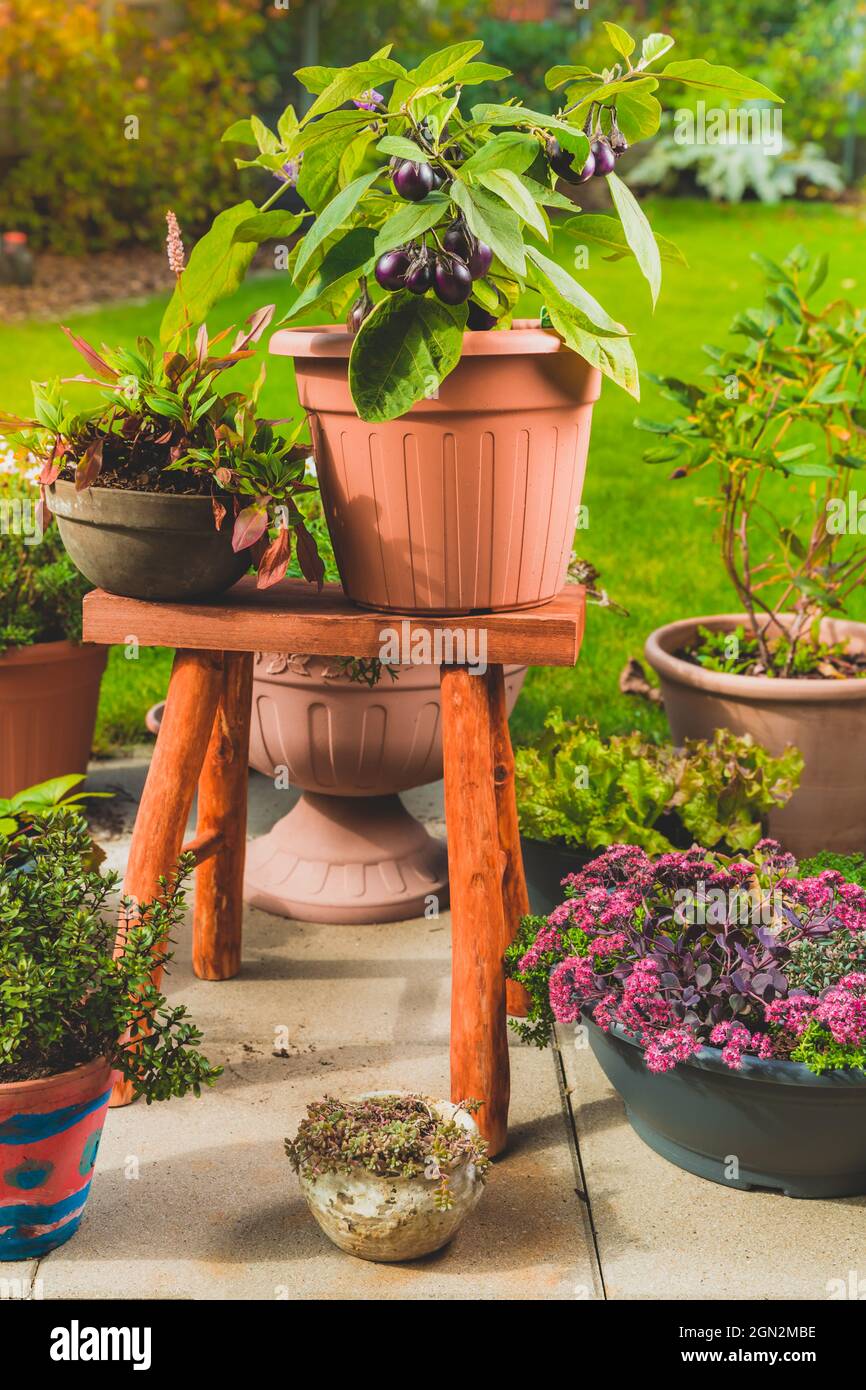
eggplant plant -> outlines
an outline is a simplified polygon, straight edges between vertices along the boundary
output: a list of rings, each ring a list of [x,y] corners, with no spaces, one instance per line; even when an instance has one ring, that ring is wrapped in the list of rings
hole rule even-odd
[[[749,77],[699,58],[657,66],[675,44],[672,36],[652,33],[637,52],[636,41],[618,25],[606,23],[614,54],[611,66],[600,72],[578,65],[553,66],[545,78],[549,91],[562,94],[555,113],[537,111],[515,102],[466,104],[464,90],[512,74],[478,59],[481,41],[456,43],[408,70],[391,56],[391,45],[347,68],[307,67],[295,74],[315,99],[301,119],[289,105],[274,132],[255,116],[235,122],[222,139],[251,150],[237,165],[266,169],[280,184],[260,208],[248,200],[221,212],[193,252],[182,286],[168,306],[161,333],[168,348],[223,295],[237,289],[260,241],[296,237],[287,265],[298,294],[285,322],[316,309],[324,317],[347,318],[353,335],[349,382],[358,416],[370,422],[397,418],[438,387],[460,361],[464,331],[507,328],[519,296],[528,289],[541,296],[544,323],[567,345],[637,398],[638,372],[627,328],[612,317],[566,266],[578,245],[591,244],[610,259],[633,256],[648,283],[654,305],[660,289],[662,260],[682,259],[674,245],[654,235],[634,195],[614,170],[625,148],[656,133],[662,110],[659,96],[681,87],[706,91],[727,102],[782,99]],[[615,215],[581,215],[557,183],[577,184],[605,178]],[[295,184],[308,211],[288,214],[274,205]],[[551,212],[569,215],[552,223]]]

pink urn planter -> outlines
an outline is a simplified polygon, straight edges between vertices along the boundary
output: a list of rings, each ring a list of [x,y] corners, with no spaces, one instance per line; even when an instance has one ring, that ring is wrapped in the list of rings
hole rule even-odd
[[[553,598],[565,583],[584,478],[593,405],[600,392],[600,373],[533,321],[516,321],[511,330],[465,332],[462,359],[436,392],[398,419],[372,424],[358,418],[347,383],[352,339],[344,327],[281,330],[272,337],[270,351],[294,359],[300,403],[309,415],[324,510],[346,596],[361,606],[410,613],[469,613],[537,606]]]
[[[69,1071],[41,1079],[0,1084],[0,1260],[13,1261],[36,1258],[68,1240],[77,1230],[87,1200],[99,1142],[111,1093],[112,1073],[109,1064],[102,1058]]]
[[[395,681],[386,673],[374,688],[350,680],[326,658],[257,653],[253,699],[250,756],[252,766],[269,777],[283,776],[287,784],[304,789],[298,804],[266,834],[247,845],[244,898],[251,904],[277,914],[310,921],[350,924],[402,920],[422,915],[430,899],[447,906],[447,856],[444,842],[430,835],[405,807],[397,793],[441,778],[442,764],[438,667],[404,665]],[[525,666],[505,668],[509,710],[514,706],[525,676]]]

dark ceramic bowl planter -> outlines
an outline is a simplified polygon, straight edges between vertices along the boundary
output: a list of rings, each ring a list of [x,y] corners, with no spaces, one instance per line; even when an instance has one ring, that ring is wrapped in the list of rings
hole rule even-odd
[[[249,551],[235,553],[232,547],[232,528],[227,519],[217,530],[210,496],[142,492],[95,486],[77,493],[73,483],[59,479],[49,490],[49,506],[57,519],[61,536],[72,561],[91,583],[114,594],[138,599],[186,601],[219,595],[236,582],[250,566]]]
[[[739,1189],[771,1188],[799,1198],[831,1198],[866,1194],[866,1073],[854,1070],[833,1071],[818,1077],[801,1063],[744,1057],[740,1071],[728,1069],[716,1048],[704,1048],[690,1060],[663,1074],[648,1071],[640,1046],[616,1024],[606,1033],[587,1019],[590,1046],[607,1077],[623,1099],[632,1128],[655,1151],[678,1166],[701,1177]]]

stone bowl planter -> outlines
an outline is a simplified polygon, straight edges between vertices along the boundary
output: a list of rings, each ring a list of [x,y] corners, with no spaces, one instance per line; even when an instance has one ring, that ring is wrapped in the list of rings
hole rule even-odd
[[[260,772],[304,790],[299,802],[270,832],[247,845],[244,897],[251,904],[280,915],[316,922],[355,923],[402,920],[421,915],[429,905],[447,906],[447,854],[444,842],[430,835],[402,804],[398,792],[434,781],[442,776],[442,759],[438,667],[405,665],[396,681],[386,674],[373,689],[342,676],[329,658],[256,653],[249,762]],[[505,668],[509,710],[514,706],[526,673],[525,666]]]
[[[469,613],[537,606],[557,595],[565,581],[585,472],[593,406],[600,393],[600,373],[535,321],[522,320],[506,331],[466,331],[460,363],[430,398],[416,403],[403,418],[370,424],[358,418],[349,389],[348,362],[353,340],[343,326],[280,330],[271,338],[270,351],[294,359],[300,402],[309,415],[324,511],[345,593],[357,605],[408,613]]]
[[[60,479],[48,489],[48,506],[57,518],[62,540],[74,564],[92,584],[117,595],[148,600],[189,600],[219,595],[236,582],[250,566],[249,551],[235,553],[232,548],[232,526],[227,518],[217,530],[210,497],[141,492],[95,486],[77,493],[74,484]]]
[[[103,646],[56,641],[11,650],[0,656],[0,796],[5,797],[53,777],[86,772],[90,757],[101,681],[109,651]]]
[[[434,1201],[435,1182],[422,1176],[411,1178],[383,1178],[360,1169],[350,1174],[325,1174],[314,1179],[300,1177],[300,1185],[309,1209],[322,1230],[338,1248],[359,1258],[379,1262],[396,1262],[415,1259],[437,1251],[449,1242],[482,1196],[483,1184],[473,1164],[467,1163],[453,1171],[448,1178],[454,1205],[446,1211],[437,1208]],[[473,1118],[448,1101],[430,1100],[431,1107],[446,1121],[453,1119],[468,1132],[478,1133]],[[376,1092],[353,1098],[359,1100],[396,1093]]]
[[[0,1084],[0,1260],[16,1261],[37,1258],[68,1240],[77,1231],[87,1199],[98,1147],[111,1092],[112,1072],[109,1063],[101,1058],[69,1071],[40,1079]]]
[[[771,1188],[799,1198],[831,1198],[866,1194],[866,1074],[858,1071],[830,1072],[818,1077],[801,1063],[744,1057],[740,1071],[732,1071],[721,1060],[721,1051],[708,1047],[667,1073],[653,1074],[647,1069],[639,1045],[616,1024],[606,1033],[586,1018],[590,1047],[608,1079],[623,1099],[632,1128],[652,1149],[684,1170],[725,1185],[743,1189]]]
[[[750,623],[745,614],[727,614],[683,620],[655,630],[644,647],[647,661],[659,675],[664,703],[674,744],[681,744],[685,738],[710,738],[715,728],[727,727],[739,735],[749,733],[776,756],[790,743],[799,748],[806,760],[801,784],[788,803],[769,812],[769,833],[795,855],[803,856],[825,850],[848,853],[866,848],[866,678],[803,680],[733,675],[708,671],[675,655],[690,644],[700,625],[719,631]],[[822,624],[821,638],[829,642],[850,641],[857,649],[866,650],[866,623],[828,619]]]

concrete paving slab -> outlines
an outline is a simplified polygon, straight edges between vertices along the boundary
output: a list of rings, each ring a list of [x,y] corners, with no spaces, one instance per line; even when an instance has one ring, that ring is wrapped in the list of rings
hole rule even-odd
[[[573,1029],[559,1029],[561,1055],[573,1110],[580,1157],[587,1185],[607,1297],[611,1299],[812,1300],[846,1297],[866,1298],[866,1198],[802,1201],[771,1193],[738,1191],[687,1174],[649,1149],[632,1130],[618,1095],[611,1087],[588,1048],[575,1049]]]
[[[205,1035],[205,1050],[226,1072],[206,1095],[147,1107],[142,1103],[109,1113],[87,1215],[74,1239],[39,1262],[44,1297],[243,1299],[581,1299],[601,1296],[592,1240],[577,1181],[572,1136],[563,1107],[555,1055],[513,1046],[512,1140],[507,1154],[495,1162],[485,1196],[450,1248],[406,1266],[375,1265],[354,1259],[333,1247],[311,1219],[282,1149],[310,1101],[328,1092],[347,1095],[389,1087],[448,1094],[450,917],[376,926],[334,927],[295,922],[250,909],[246,915],[242,974],[230,982],[195,980],[190,967],[190,931],[185,929],[167,987],[171,1000],[184,1000]],[[251,778],[251,827],[258,834],[289,807],[285,794],[257,775]],[[120,785],[136,796],[142,782],[142,759],[98,766],[92,785]],[[441,819],[441,786],[406,798],[434,830]],[[101,835],[112,863],[122,867],[128,845],[128,817]]]

